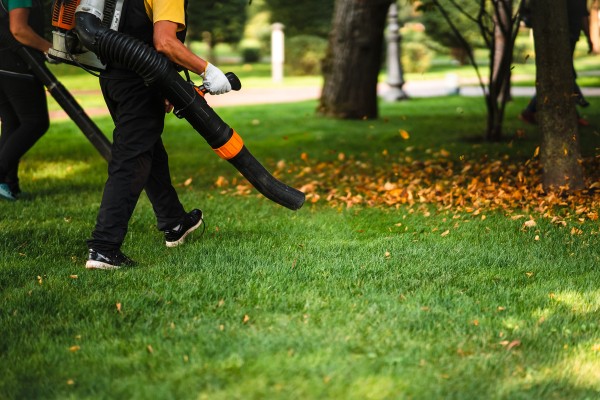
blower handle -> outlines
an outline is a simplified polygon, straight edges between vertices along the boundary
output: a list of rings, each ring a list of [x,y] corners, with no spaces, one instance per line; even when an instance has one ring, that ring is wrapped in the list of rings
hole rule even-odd
[[[232,90],[237,91],[241,89],[242,85],[240,80],[235,73],[231,72],[228,72],[224,74],[231,84]],[[208,93],[208,89],[206,89],[204,85],[201,85],[197,87],[200,92],[201,90],[202,94],[204,94]]]

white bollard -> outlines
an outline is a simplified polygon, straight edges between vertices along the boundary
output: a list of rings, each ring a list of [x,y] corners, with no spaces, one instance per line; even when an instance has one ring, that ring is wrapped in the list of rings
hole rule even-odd
[[[284,45],[284,25],[280,23],[275,23],[270,27],[272,28],[271,41],[271,53],[272,75],[272,80],[275,82],[283,82],[284,52],[285,52]]]
[[[456,95],[460,94],[460,90],[459,79],[458,75],[454,73],[449,73],[445,75],[445,87],[447,90],[447,94],[450,95]]]

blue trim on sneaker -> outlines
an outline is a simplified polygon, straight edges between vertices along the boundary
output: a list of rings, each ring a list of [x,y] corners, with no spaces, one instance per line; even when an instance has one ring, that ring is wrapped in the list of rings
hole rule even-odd
[[[11,191],[7,183],[0,183],[0,198],[11,201],[16,201],[17,199],[16,198]]]

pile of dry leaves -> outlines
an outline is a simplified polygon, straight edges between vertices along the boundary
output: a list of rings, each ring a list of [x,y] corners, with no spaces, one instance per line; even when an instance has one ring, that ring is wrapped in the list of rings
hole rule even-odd
[[[404,205],[427,204],[436,206],[440,210],[452,210],[459,212],[479,213],[494,210],[504,210],[507,214],[526,213],[539,215],[560,223],[566,220],[597,221],[600,208],[600,156],[582,160],[586,176],[586,190],[573,193],[566,190],[559,193],[544,193],[541,181],[541,169],[537,158],[521,164],[512,163],[508,160],[454,160],[447,151],[442,150],[431,154],[428,160],[415,160],[408,156],[398,157],[382,166],[374,166],[367,160],[363,161],[340,153],[336,160],[328,162],[313,160],[306,153],[296,162],[278,161],[274,174],[287,184],[298,188],[306,194],[307,203],[327,203],[336,207],[342,206],[397,207]],[[245,180],[228,181],[220,176],[215,184],[226,192],[245,196],[254,192]]]

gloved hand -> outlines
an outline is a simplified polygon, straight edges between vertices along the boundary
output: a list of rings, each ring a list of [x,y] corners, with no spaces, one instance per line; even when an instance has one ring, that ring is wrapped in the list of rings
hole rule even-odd
[[[208,64],[205,71],[201,76],[203,77],[203,85],[211,94],[216,95],[223,94],[228,92],[232,89],[231,85],[229,81],[223,72],[219,68],[209,63]]]

